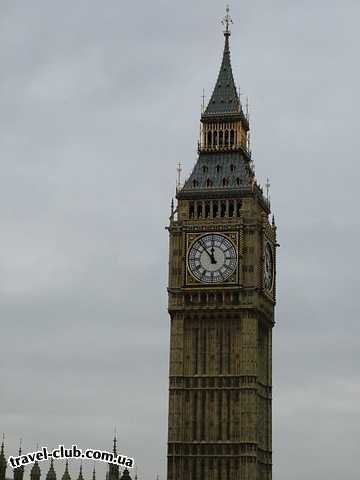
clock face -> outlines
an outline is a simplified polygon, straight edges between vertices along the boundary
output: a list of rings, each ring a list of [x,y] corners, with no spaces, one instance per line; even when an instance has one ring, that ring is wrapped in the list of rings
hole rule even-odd
[[[269,243],[267,243],[265,249],[265,253],[264,274],[264,285],[266,290],[271,291],[273,287],[274,270],[273,257],[273,256],[271,247]]]
[[[237,262],[237,254],[233,243],[226,237],[220,234],[214,233],[206,234],[195,240],[188,252],[188,267],[193,277],[204,283],[212,284],[226,281],[236,270]]]

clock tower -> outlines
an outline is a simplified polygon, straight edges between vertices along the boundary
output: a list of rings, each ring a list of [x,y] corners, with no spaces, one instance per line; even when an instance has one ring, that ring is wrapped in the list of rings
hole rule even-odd
[[[269,222],[270,204],[256,180],[249,144],[249,117],[244,113],[234,81],[230,59],[230,18],[228,10],[224,22],[225,45],[220,70],[212,96],[201,117],[201,131],[196,165],[184,185],[177,190],[177,205],[172,207],[169,228],[169,265],[168,306],[171,324],[169,390],[168,460],[168,480],[270,480],[272,475],[272,329],[274,325],[276,230],[274,221]]]

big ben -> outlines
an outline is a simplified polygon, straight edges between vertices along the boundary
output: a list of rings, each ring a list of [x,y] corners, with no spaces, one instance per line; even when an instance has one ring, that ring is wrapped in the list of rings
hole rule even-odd
[[[264,194],[256,179],[249,144],[249,123],[247,114],[243,109],[234,80],[230,58],[230,18],[228,10],[224,22],[225,45],[220,69],[213,93],[201,116],[201,127],[197,161],[190,175],[176,195],[177,204],[172,207],[169,228],[169,265],[168,306],[171,324],[170,337],[168,453],[168,480],[269,480],[272,476],[272,331],[274,324],[276,257],[276,227],[271,215],[269,199]]]

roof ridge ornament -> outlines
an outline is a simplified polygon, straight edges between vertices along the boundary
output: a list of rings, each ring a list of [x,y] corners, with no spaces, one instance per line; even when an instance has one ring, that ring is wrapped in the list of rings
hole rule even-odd
[[[225,27],[224,33],[225,37],[229,37],[231,34],[229,27],[230,24],[233,24],[233,21],[229,13],[230,9],[228,4],[226,7],[226,14],[222,21],[221,22]]]

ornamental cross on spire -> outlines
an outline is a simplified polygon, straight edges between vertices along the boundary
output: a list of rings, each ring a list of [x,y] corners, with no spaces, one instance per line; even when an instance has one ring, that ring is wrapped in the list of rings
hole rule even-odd
[[[233,21],[229,13],[230,9],[229,10],[229,5],[227,5],[226,10],[226,15],[222,21],[221,23],[225,26],[224,36],[230,36],[231,33],[229,27],[230,24],[233,24]]]

